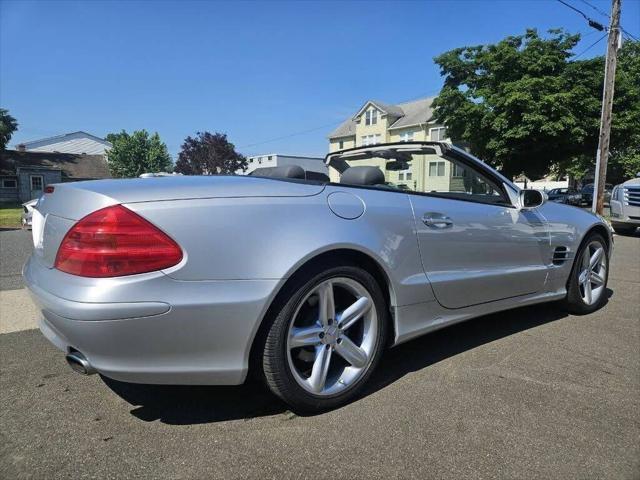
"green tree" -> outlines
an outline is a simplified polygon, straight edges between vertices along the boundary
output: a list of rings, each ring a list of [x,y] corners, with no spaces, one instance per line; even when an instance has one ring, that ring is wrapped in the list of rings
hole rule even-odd
[[[511,176],[523,173],[532,178],[538,178],[553,170],[579,173],[593,166],[597,146],[603,77],[603,57],[573,62],[571,51],[581,37],[552,29],[548,38],[541,37],[536,30],[528,30],[524,35],[508,37],[496,44],[454,49],[435,58],[444,78],[444,86],[434,103],[436,119],[447,126],[450,137],[466,143],[474,154]],[[640,129],[638,121],[638,42],[629,42],[621,51],[617,77],[611,149],[613,155],[628,163],[633,156],[633,139]]]
[[[157,132],[151,135],[145,130],[135,131],[131,135],[124,131],[106,136],[113,146],[107,153],[111,174],[115,177],[137,177],[143,173],[153,172],[172,171],[172,162],[166,146],[161,140]]]
[[[18,126],[16,119],[9,114],[8,110],[0,108],[0,151],[4,151],[12,136],[15,131],[17,130]]]
[[[201,175],[232,174],[239,170],[245,171],[247,167],[247,161],[244,156],[235,151],[235,146],[229,142],[225,134],[205,132],[197,132],[195,137],[186,137],[176,163],[175,171],[188,175]]]

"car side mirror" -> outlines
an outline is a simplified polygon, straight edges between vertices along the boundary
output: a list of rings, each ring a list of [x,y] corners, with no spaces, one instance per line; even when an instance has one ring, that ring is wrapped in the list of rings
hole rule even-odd
[[[547,195],[544,193],[537,190],[531,189],[525,189],[520,191],[520,204],[522,208],[530,209],[539,207],[545,202]]]

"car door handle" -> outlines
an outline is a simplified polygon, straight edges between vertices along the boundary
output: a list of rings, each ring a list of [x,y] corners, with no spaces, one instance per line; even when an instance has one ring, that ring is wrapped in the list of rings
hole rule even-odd
[[[425,225],[430,227],[442,229],[449,228],[454,224],[451,218],[443,214],[435,212],[424,213],[422,220]]]

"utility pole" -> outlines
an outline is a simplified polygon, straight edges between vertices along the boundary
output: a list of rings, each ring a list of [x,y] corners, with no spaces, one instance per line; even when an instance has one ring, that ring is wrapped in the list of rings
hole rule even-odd
[[[604,191],[606,183],[606,175],[610,141],[610,132],[611,128],[615,78],[617,59],[617,51],[619,46],[620,32],[620,22],[621,0],[612,0],[611,19],[608,33],[607,48],[607,52],[605,62],[605,70],[599,141],[596,159],[596,164],[594,190],[592,208],[593,212],[603,215],[604,197]]]

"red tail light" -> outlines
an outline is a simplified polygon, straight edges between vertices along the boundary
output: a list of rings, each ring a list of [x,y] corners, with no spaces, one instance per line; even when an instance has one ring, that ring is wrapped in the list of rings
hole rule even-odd
[[[171,267],[179,263],[183,256],[181,248],[167,235],[145,219],[123,206],[116,205],[93,212],[76,223],[65,236],[58,250],[55,262],[55,268],[70,274],[87,277],[115,277],[155,271]]]

